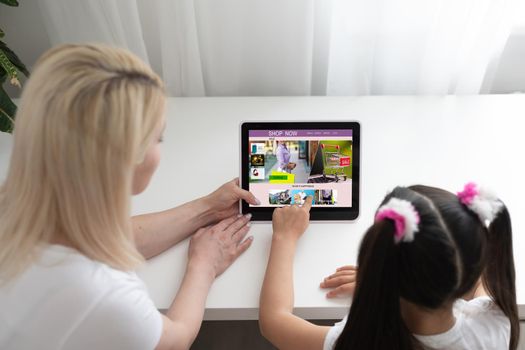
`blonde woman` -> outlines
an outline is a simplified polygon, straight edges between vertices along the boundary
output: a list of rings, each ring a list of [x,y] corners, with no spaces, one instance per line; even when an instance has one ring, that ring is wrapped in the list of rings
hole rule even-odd
[[[248,192],[241,190],[234,179],[208,196],[164,212],[130,218],[130,197],[145,189],[159,162],[159,147],[165,122],[164,115],[165,99],[162,81],[149,67],[127,51],[98,45],[66,45],[51,50],[41,57],[23,93],[15,126],[13,150],[8,175],[0,191],[0,349],[188,349],[195,338],[201,323],[207,294],[213,282],[251,243],[252,239],[245,237],[249,229],[249,218],[235,215],[240,197],[256,205],[257,200]],[[165,317],[156,310],[143,284],[132,270],[145,259],[156,255],[192,234],[187,270],[179,291]]]

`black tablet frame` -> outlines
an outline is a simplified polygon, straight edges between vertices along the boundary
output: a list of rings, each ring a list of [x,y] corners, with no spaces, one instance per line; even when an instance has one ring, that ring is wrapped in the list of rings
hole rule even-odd
[[[249,186],[249,160],[248,154],[249,130],[308,129],[352,129],[352,207],[312,207],[310,214],[310,219],[316,221],[347,221],[357,219],[359,215],[360,193],[360,155],[361,151],[360,140],[360,124],[355,121],[284,121],[282,122],[245,122],[241,123],[240,132],[241,139],[240,144],[241,149],[240,154],[240,182],[243,189],[248,190]],[[241,211],[243,214],[252,213],[252,221],[271,221],[275,207],[250,207],[247,202],[241,200]]]

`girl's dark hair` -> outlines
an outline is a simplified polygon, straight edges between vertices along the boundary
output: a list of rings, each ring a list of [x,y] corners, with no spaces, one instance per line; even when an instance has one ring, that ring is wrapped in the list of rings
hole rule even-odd
[[[429,309],[440,308],[445,302],[450,301],[461,280],[458,251],[452,238],[439,212],[428,198],[408,188],[397,187],[383,200],[383,204],[393,197],[410,201],[420,216],[419,230],[412,242],[395,243],[394,238],[395,227],[391,220],[376,221],[367,231],[361,243],[358,256],[359,271],[353,300],[345,327],[335,346],[335,350],[347,349],[387,350],[409,350],[422,348],[406,327],[401,315],[400,298]]]
[[[394,243],[395,226],[391,220],[376,221],[367,231],[361,243],[358,256],[359,273],[353,300],[345,327],[335,346],[335,350],[365,349],[370,350],[396,349],[417,350],[424,349],[407,328],[401,316],[400,298],[429,310],[439,308],[472,291],[481,277],[484,287],[510,321],[511,327],[510,350],[516,350],[519,337],[519,321],[517,309],[510,215],[505,206],[487,229],[476,214],[461,203],[455,194],[436,188],[418,185],[407,188],[398,187],[385,197],[383,204],[393,197],[410,201],[420,216],[419,230],[412,242]]]
[[[487,228],[477,215],[461,203],[456,195],[444,190],[432,187],[422,186],[412,186],[411,189],[430,199],[441,213],[444,220],[449,228],[459,250],[464,272],[461,282],[454,296],[457,299],[472,291],[481,276],[484,287],[495,303],[510,320],[511,332],[509,350],[517,350],[520,329],[516,298],[515,275],[513,252],[511,220],[508,210],[504,204],[501,210]]]

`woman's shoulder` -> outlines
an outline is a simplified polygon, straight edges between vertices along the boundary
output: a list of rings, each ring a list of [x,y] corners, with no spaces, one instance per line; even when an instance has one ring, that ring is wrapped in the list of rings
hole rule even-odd
[[[32,280],[41,285],[49,284],[58,287],[62,287],[66,286],[73,289],[81,289],[84,293],[80,294],[103,294],[121,285],[134,286],[141,288],[145,288],[143,284],[134,272],[121,271],[113,268],[101,262],[91,259],[74,249],[59,245],[49,245],[41,250],[38,259],[25,273],[32,275]]]
[[[83,344],[97,344],[94,348],[122,348],[120,344],[127,344],[129,349],[153,348],[157,344],[162,328],[162,318],[149,296],[144,284],[135,273],[116,270],[105,264],[90,259],[73,249],[62,246],[50,246],[42,249],[37,260],[10,284],[0,288],[0,305],[5,316],[12,320],[11,329],[6,331],[9,336],[16,336],[16,329],[22,326],[46,331],[51,342],[54,336],[66,338],[61,340],[67,348],[84,349]],[[34,314],[53,309],[53,313],[60,316],[60,322],[46,323]]]
[[[35,262],[13,280],[0,288],[0,304],[7,303],[20,307],[45,304],[58,297],[66,304],[69,300],[77,306],[84,305],[86,308],[111,295],[120,291],[148,296],[147,290],[144,284],[134,272],[120,271],[100,262],[90,259],[72,248],[56,245],[43,246],[38,253],[38,257]]]

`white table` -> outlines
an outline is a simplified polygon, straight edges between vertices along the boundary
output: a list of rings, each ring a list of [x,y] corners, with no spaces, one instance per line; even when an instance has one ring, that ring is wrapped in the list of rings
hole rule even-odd
[[[508,205],[513,219],[515,252],[520,316],[525,318],[525,261],[522,253],[525,249],[525,169],[523,153],[525,149],[525,95],[493,95],[463,97],[306,97],[246,98],[171,98],[168,107],[168,120],[161,164],[148,189],[133,200],[135,214],[165,209],[206,194],[239,173],[239,123],[244,120],[358,120],[361,124],[361,215],[357,221],[350,223],[313,223],[300,241],[295,261],[295,296],[296,314],[313,319],[341,318],[348,311],[348,300],[328,300],[318,286],[322,278],[342,264],[355,263],[360,239],[372,220],[373,213],[383,196],[396,185],[429,184],[455,191],[471,180],[490,185]],[[271,230],[270,224],[256,224],[250,229],[255,238],[252,246],[233,266],[217,279],[208,297],[205,318],[209,320],[256,319],[260,289],[270,248]],[[150,261],[138,272],[145,282],[158,309],[167,308],[175,295],[184,272],[187,249],[187,240]],[[0,138],[0,161],[5,161],[7,149]],[[0,176],[5,172],[5,165],[1,165]]]

